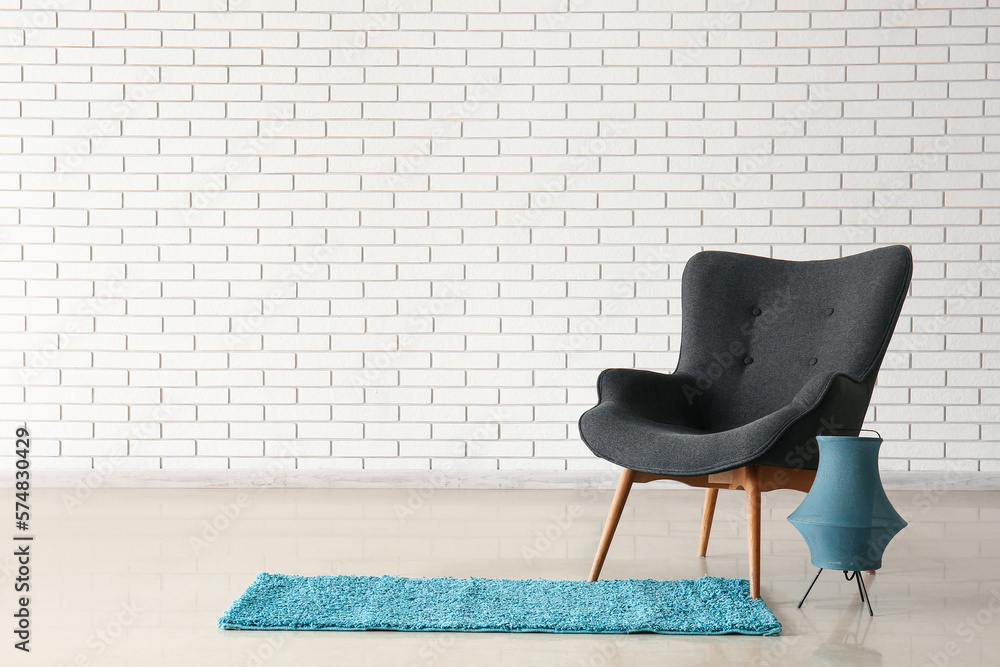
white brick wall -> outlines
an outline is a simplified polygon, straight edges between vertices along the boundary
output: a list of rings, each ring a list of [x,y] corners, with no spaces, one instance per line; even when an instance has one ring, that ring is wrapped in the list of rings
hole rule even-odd
[[[8,438],[21,419],[34,430],[36,467],[188,470],[258,469],[270,461],[301,469],[605,470],[578,440],[575,419],[594,401],[597,372],[610,365],[672,370],[679,345],[679,277],[686,258],[705,247],[796,259],[836,257],[895,242],[913,246],[914,283],[868,416],[886,437],[884,465],[896,470],[1000,471],[1000,0],[908,0],[750,1],[569,0],[502,0],[229,0],[27,0],[0,3],[0,363]]]

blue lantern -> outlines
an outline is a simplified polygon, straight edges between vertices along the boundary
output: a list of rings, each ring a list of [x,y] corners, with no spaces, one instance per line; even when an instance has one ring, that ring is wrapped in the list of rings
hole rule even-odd
[[[907,524],[891,505],[882,486],[878,468],[878,456],[882,438],[876,437],[817,436],[820,454],[816,477],[808,494],[801,504],[788,518],[804,538],[809,548],[812,564],[820,569],[799,605],[804,602],[823,569],[842,570],[848,580],[856,579],[862,600],[868,602],[868,614],[872,615],[871,605],[860,573],[881,568],[883,552],[890,540]]]

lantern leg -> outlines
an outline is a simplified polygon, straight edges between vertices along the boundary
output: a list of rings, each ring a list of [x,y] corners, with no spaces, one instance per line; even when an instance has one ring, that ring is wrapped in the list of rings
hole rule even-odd
[[[820,568],[807,590],[805,594],[802,599],[796,607],[800,609],[805,600],[808,595],[818,579],[824,568]]]
[[[864,583],[860,572],[856,572],[856,577],[858,581],[859,587],[861,588],[863,599],[867,604],[870,617],[873,617],[873,613],[870,600],[870,596],[868,595],[866,587]]]
[[[860,597],[862,602],[867,604],[869,615],[873,617],[873,613],[869,597],[868,596],[866,587],[863,581],[861,571],[854,571],[849,574],[848,571],[844,571],[845,579],[848,581],[855,579],[857,583]]]

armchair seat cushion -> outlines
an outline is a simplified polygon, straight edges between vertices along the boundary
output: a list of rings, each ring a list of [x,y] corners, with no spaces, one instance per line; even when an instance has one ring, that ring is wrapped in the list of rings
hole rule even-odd
[[[791,404],[742,426],[714,432],[684,424],[661,421],[642,415],[632,404],[619,400],[604,400],[581,416],[579,426],[582,439],[597,456],[635,471],[680,477],[703,475],[731,470],[754,462],[776,442],[803,422],[812,423],[811,417],[827,403],[854,404],[850,414],[864,413],[869,393],[864,384],[840,374],[833,374],[826,378],[825,386],[820,387],[814,382],[803,388]],[[842,414],[849,414],[846,405]]]
[[[689,476],[709,474],[733,469],[740,466],[760,444],[754,436],[761,427],[753,424],[719,433],[709,433],[685,426],[659,423],[630,411],[626,407],[612,403],[604,403],[587,412],[581,421],[581,431],[589,435],[582,438],[596,455],[621,466],[640,472],[677,476]]]

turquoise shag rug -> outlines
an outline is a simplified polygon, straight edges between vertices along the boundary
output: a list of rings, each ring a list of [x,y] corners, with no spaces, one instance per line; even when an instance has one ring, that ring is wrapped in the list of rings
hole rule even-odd
[[[430,578],[408,578],[392,576],[300,576],[261,573],[219,620],[219,628],[247,630],[361,630],[588,633],[640,633],[708,635],[730,634],[777,635],[782,627],[761,599],[750,600],[748,580],[702,577],[696,580],[667,581],[643,580],[605,580],[592,583],[578,581]]]

